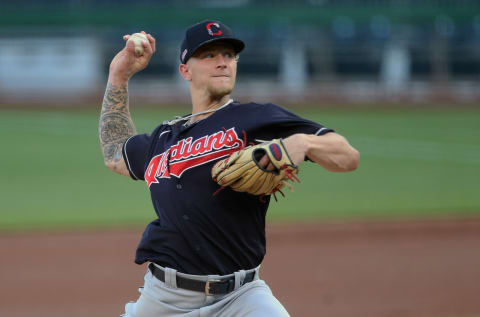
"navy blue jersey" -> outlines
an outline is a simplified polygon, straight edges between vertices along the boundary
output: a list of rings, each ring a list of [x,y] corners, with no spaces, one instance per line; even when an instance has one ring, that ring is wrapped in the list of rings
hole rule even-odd
[[[265,217],[269,202],[269,197],[260,200],[258,196],[236,192],[227,188],[213,196],[220,186],[211,179],[211,169],[214,163],[257,139],[268,140],[275,138],[285,138],[296,133],[302,133],[322,135],[332,130],[312,121],[304,119],[276,105],[251,103],[245,104],[232,102],[208,117],[186,127],[183,121],[170,125],[165,123],[157,127],[152,134],[141,134],[128,138],[123,147],[123,156],[132,177],[137,180],[144,180],[149,188],[157,219],[148,224],[137,249],[135,262],[139,264],[149,261],[173,268],[183,273],[200,275],[213,274],[225,275],[243,269],[250,269],[259,265],[265,256]]]

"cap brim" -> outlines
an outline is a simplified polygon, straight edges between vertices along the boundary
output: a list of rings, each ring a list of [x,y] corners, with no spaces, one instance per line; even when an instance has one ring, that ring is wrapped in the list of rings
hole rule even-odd
[[[221,38],[216,38],[206,41],[202,43],[193,50],[190,56],[193,56],[198,49],[208,44],[215,42],[226,42],[231,43],[233,47],[236,54],[240,53],[245,47],[245,46],[244,42],[235,38],[223,37]]]

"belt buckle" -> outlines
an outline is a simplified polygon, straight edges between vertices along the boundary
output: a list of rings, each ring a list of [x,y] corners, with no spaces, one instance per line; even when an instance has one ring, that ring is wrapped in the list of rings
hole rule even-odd
[[[220,282],[222,281],[217,279],[213,279],[211,280],[207,280],[205,284],[205,294],[208,295],[215,295],[210,293],[210,283],[213,282]]]

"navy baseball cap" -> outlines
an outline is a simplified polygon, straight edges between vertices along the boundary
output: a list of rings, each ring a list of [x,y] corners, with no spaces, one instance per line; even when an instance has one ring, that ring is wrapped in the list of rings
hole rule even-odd
[[[197,49],[206,44],[218,41],[223,41],[231,43],[236,53],[241,52],[245,46],[244,42],[234,37],[233,33],[230,28],[221,22],[212,20],[206,20],[188,28],[181,46],[180,55],[180,61],[184,65]]]

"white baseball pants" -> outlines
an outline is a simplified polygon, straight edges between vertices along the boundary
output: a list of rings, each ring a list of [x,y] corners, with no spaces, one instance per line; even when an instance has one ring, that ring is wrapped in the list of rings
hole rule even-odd
[[[279,301],[275,298],[267,284],[258,277],[258,269],[257,267],[254,281],[241,285],[242,279],[245,275],[245,271],[236,272],[230,276],[235,276],[235,288],[231,293],[224,295],[209,295],[199,292],[177,288],[176,283],[176,274],[185,277],[205,281],[209,278],[216,278],[220,276],[202,276],[179,273],[172,269],[162,268],[165,272],[165,283],[154,277],[148,268],[144,278],[145,282],[144,287],[138,290],[141,294],[137,301],[126,304],[124,317],[158,317],[162,316],[175,317],[275,317],[289,317],[288,313]]]

